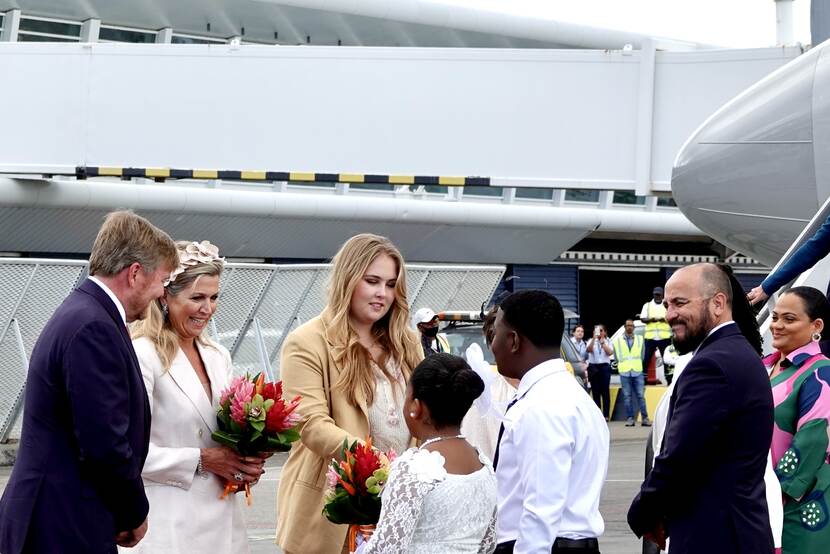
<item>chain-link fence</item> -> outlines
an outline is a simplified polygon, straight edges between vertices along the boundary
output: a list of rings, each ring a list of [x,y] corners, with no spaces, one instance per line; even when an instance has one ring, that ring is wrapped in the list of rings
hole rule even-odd
[[[278,265],[229,263],[223,272],[219,307],[211,322],[210,335],[230,350],[237,372],[265,371],[275,377],[279,377],[279,353],[285,336],[294,328],[317,315],[324,307],[329,264]],[[29,357],[42,328],[62,301],[86,275],[86,261],[18,259],[0,259],[0,350],[0,441],[19,437],[23,393]],[[505,270],[504,266],[460,266],[411,264],[407,266],[408,296],[412,308],[430,307],[434,310],[477,310],[490,299]]]

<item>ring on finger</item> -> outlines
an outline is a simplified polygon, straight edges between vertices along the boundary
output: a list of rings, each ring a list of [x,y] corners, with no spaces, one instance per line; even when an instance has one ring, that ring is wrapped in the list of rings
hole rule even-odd
[[[243,476],[241,472],[238,472],[234,474],[233,477],[237,482],[239,482],[243,481]]]

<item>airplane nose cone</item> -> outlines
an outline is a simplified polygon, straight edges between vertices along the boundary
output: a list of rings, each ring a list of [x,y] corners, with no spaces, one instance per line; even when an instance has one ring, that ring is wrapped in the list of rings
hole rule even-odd
[[[823,49],[817,48],[774,72],[729,102],[711,116],[686,142],[676,158],[672,174],[672,191],[678,206],[695,225],[728,246],[767,264],[774,264],[819,207],[814,161],[812,104],[815,70]]]

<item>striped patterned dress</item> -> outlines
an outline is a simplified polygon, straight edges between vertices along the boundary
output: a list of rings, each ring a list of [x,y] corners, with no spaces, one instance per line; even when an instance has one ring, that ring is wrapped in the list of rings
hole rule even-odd
[[[830,361],[822,354],[818,343],[812,342],[792,352],[782,361],[780,373],[771,379],[771,383],[775,410],[773,437],[771,448],[772,460],[784,497],[784,522],[782,542],[782,553],[830,552],[830,515],[827,500],[830,483],[828,424],[830,417]],[[776,352],[764,358],[765,365],[770,369],[782,355]]]

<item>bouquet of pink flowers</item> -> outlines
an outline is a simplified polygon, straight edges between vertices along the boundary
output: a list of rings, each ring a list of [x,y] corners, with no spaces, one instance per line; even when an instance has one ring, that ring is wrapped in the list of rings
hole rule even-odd
[[[297,428],[301,418],[296,409],[300,401],[300,396],[296,396],[292,401],[285,401],[282,396],[282,382],[265,382],[263,374],[254,377],[242,376],[235,378],[221,394],[217,416],[218,429],[212,433],[212,438],[217,442],[231,448],[242,455],[248,456],[277,451],[286,451],[291,448],[291,444],[300,438]],[[237,491],[238,483],[227,482],[222,497]],[[246,482],[245,487],[246,496],[249,506],[251,501],[250,488]]]
[[[361,533],[365,540],[372,532],[379,519],[381,504],[380,496],[388,478],[391,461],[397,456],[394,450],[383,452],[373,447],[371,438],[367,438],[364,444],[355,440],[350,446],[345,439],[341,451],[341,461],[332,459],[327,472],[328,489],[322,514],[330,521],[337,524],[349,524],[348,542],[350,551],[354,551],[357,545],[357,534]]]

